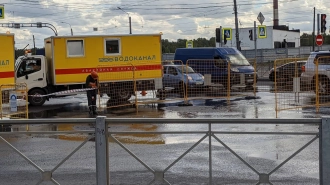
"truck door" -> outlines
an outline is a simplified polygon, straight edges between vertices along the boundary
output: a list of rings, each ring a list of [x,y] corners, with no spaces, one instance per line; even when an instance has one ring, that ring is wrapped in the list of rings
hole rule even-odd
[[[26,83],[29,90],[30,89],[37,87],[42,88],[46,86],[45,72],[45,68],[44,63],[43,63],[41,58],[24,58],[26,59],[22,59],[20,64],[16,71],[16,82],[19,83]]]

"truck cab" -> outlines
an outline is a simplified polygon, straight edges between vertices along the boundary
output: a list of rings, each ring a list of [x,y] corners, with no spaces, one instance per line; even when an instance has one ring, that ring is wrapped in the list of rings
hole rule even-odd
[[[47,64],[45,61],[45,57],[41,55],[36,55],[32,56],[31,53],[27,53],[25,56],[21,56],[16,60],[15,67],[15,71],[16,83],[23,83],[28,84],[29,92],[29,99],[28,99],[31,105],[42,105],[46,101],[47,97],[39,95],[44,95],[48,93],[47,90],[47,80],[46,76],[47,72]]]

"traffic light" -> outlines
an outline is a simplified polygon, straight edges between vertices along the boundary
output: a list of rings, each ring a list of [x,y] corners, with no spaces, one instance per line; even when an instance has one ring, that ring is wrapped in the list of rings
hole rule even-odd
[[[252,40],[253,40],[253,33],[252,29],[250,30],[249,31],[249,39]]]
[[[326,29],[326,14],[321,14],[321,33],[325,33]]]
[[[219,44],[220,40],[220,28],[216,28],[216,42],[218,42]]]

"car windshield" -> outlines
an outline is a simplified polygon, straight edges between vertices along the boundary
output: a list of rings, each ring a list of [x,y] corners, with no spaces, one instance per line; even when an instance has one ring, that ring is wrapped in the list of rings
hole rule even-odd
[[[228,59],[229,59],[231,64],[233,65],[244,66],[249,66],[250,64],[246,58],[240,53],[239,54],[229,55],[227,55]]]
[[[179,67],[181,66],[177,67],[177,69],[178,69],[180,73],[184,74],[189,73],[195,73],[195,72],[191,67],[187,66],[185,66]]]

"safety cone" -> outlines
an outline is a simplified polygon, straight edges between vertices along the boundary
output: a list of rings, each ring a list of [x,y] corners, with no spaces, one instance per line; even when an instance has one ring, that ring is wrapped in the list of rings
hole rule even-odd
[[[140,93],[142,96],[146,96],[147,92],[144,90]]]

